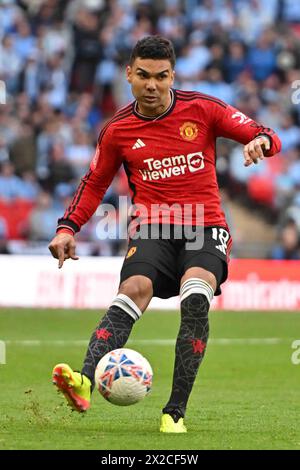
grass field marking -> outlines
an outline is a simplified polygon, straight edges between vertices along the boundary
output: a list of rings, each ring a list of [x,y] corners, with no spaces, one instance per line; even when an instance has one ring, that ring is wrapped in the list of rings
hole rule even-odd
[[[4,341],[0,341],[0,366],[2,363],[2,365],[6,364],[6,343]]]
[[[290,342],[292,338],[212,338],[207,342],[214,345],[273,345],[280,344],[284,342]],[[89,340],[7,340],[6,345],[27,346],[37,346],[35,347],[44,346],[87,346]],[[175,339],[133,339],[128,341],[128,344],[152,345],[167,346],[171,346],[175,345]],[[299,350],[294,353],[300,354]],[[300,339],[299,341],[299,347],[300,345]]]
[[[293,349],[297,349],[292,353],[291,360],[292,364],[297,365],[299,365],[300,363],[300,340],[294,340],[291,346]]]

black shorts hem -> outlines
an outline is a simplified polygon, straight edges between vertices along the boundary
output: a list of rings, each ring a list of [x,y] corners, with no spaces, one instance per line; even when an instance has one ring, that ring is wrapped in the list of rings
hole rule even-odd
[[[152,281],[153,289],[153,297],[156,297],[164,299],[179,295],[180,281],[173,279],[162,271],[152,263],[148,262],[149,261],[139,262],[138,261],[124,266],[123,267],[120,274],[120,284],[124,281],[130,277],[138,275],[142,275],[148,278]]]
[[[166,298],[178,295],[180,288],[180,280],[187,270],[192,267],[200,267],[214,274],[217,281],[217,285],[215,295],[221,295],[220,285],[227,280],[228,272],[228,259],[230,248],[229,240],[230,234],[228,233],[224,243],[223,232],[221,237],[218,235],[220,227],[213,227],[204,229],[204,243],[202,249],[186,249],[186,239],[178,239],[174,238],[166,239],[145,239],[129,240],[127,256],[125,257],[121,272],[121,283],[130,276],[139,275],[143,275],[149,278],[153,282],[154,297]],[[211,228],[216,229],[212,232]]]

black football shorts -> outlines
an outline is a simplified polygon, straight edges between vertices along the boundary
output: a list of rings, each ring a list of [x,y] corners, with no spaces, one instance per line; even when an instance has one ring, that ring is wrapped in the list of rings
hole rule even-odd
[[[228,273],[227,265],[232,241],[228,230],[223,227],[204,227],[198,228],[197,241],[195,236],[182,234],[182,226],[171,226],[171,232],[166,240],[166,235],[162,226],[158,226],[153,239],[153,226],[150,234],[151,225],[146,227],[148,238],[129,239],[128,250],[124,260],[120,276],[120,283],[134,275],[143,275],[151,279],[153,286],[153,297],[168,298],[179,294],[181,278],[189,267],[200,267],[214,273],[217,283],[216,296],[221,294],[220,285],[226,281]]]

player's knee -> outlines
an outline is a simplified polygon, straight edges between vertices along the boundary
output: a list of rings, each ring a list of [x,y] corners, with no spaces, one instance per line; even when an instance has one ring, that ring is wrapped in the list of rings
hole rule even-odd
[[[195,281],[205,282],[206,283],[215,291],[217,286],[217,280],[215,274],[214,275],[211,271],[201,268],[197,267],[193,267],[188,269],[182,278],[182,285],[190,281],[190,280]]]
[[[135,302],[140,306],[141,310],[144,310],[143,305],[148,304],[151,299],[153,294],[153,290],[152,281],[144,276],[133,276],[123,281],[121,285],[120,284],[119,294],[123,294],[127,296]]]
[[[204,280],[213,290],[214,291],[216,287],[216,278],[214,274],[208,271],[206,271],[205,276],[202,280]]]

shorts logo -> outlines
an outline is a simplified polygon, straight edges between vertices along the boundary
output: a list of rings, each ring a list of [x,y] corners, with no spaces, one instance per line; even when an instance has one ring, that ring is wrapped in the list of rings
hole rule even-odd
[[[126,256],[126,260],[127,259],[134,255],[137,249],[137,247],[135,246],[133,247],[131,247],[128,252]]]
[[[192,122],[185,122],[180,128],[180,134],[183,139],[189,141],[195,140],[198,134],[198,128],[196,124]]]
[[[223,228],[218,228],[214,227],[213,229],[212,227],[212,238],[218,242],[219,242],[219,244],[214,246],[216,247],[215,248],[222,252],[225,256],[226,254],[228,241],[230,236],[228,232]]]

